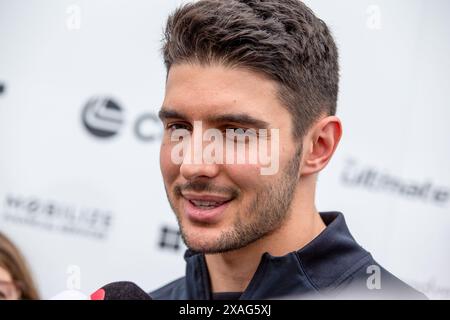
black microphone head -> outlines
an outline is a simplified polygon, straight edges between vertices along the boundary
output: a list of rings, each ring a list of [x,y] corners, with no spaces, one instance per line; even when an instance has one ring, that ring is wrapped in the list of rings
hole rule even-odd
[[[115,282],[106,285],[101,288],[91,295],[91,300],[152,300],[152,298],[144,291],[135,284],[131,282]]]

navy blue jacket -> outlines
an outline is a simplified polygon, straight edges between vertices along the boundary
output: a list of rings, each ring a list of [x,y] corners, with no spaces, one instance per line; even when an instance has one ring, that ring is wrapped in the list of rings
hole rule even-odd
[[[426,299],[426,297],[397,278],[376,263],[372,256],[355,241],[348,229],[343,214],[336,212],[321,213],[322,219],[327,227],[321,234],[300,250],[293,252],[281,257],[274,257],[267,253],[262,256],[261,261],[252,279],[239,299],[243,300],[275,299]],[[203,254],[187,250],[185,254],[186,266],[186,275],[151,293],[152,299],[177,300],[208,300],[212,299],[210,280],[206,262]],[[375,273],[379,274],[379,287],[371,285]]]

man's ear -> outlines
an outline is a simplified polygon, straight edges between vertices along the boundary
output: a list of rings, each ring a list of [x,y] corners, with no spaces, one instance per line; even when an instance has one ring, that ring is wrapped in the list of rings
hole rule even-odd
[[[300,171],[301,175],[308,175],[318,173],[327,165],[334,153],[338,145],[342,135],[342,125],[340,119],[335,116],[328,116],[317,121],[309,131],[304,139],[303,158],[303,163]]]

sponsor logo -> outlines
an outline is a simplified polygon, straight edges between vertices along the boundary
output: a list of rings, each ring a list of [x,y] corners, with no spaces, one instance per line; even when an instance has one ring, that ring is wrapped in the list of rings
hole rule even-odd
[[[341,176],[341,181],[345,186],[363,188],[371,191],[384,193],[409,199],[419,200],[441,206],[447,206],[450,199],[450,188],[443,186],[439,186],[431,181],[420,181],[413,179],[406,179],[381,169],[374,167],[361,165],[355,160],[351,159],[347,161]]]
[[[109,138],[118,134],[124,123],[124,117],[122,108],[113,100],[109,98],[95,97],[89,100],[85,106],[82,113],[82,121],[85,128],[94,136],[101,138]]]
[[[108,210],[87,207],[78,205],[66,204],[57,201],[40,199],[37,197],[28,197],[10,194],[5,196],[3,203],[2,217],[4,222],[21,225],[24,225],[49,232],[55,232],[90,238],[103,239],[107,237],[111,228],[113,217],[112,211]]]

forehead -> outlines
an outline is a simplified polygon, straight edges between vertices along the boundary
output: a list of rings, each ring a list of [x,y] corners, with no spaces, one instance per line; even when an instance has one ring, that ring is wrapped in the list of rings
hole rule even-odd
[[[279,114],[284,110],[277,97],[277,86],[275,82],[257,73],[241,68],[230,68],[219,65],[203,66],[195,64],[182,64],[173,66],[169,72],[166,87],[166,93],[163,108],[175,109],[193,118],[202,119],[214,114],[229,113],[246,113],[259,118],[270,120],[274,115]]]

